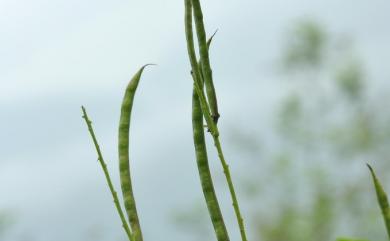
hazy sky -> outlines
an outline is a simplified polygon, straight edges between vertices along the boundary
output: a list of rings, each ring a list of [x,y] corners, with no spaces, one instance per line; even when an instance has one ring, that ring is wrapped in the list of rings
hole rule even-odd
[[[183,1],[132,0],[94,1],[58,0],[0,0],[0,209],[7,209],[15,215],[16,223],[4,241],[34,240],[45,241],[88,240],[88,233],[101,230],[102,240],[120,239],[124,236],[89,137],[81,115],[80,106],[85,104],[92,120],[115,183],[119,191],[117,170],[116,139],[120,104],[125,86],[134,72],[144,63],[158,63],[145,71],[135,101],[131,131],[131,153],[133,182],[146,240],[193,240],[182,232],[177,232],[172,225],[173,209],[185,207],[202,198],[193,153],[190,116],[192,86],[184,38],[183,17]],[[229,144],[223,133],[232,127],[238,127],[250,132],[253,125],[253,115],[266,118],[281,85],[274,83],[275,62],[283,44],[286,30],[301,18],[312,18],[323,24],[329,32],[352,36],[355,44],[367,66],[369,78],[389,81],[388,63],[390,58],[390,30],[390,2],[386,0],[360,1],[344,0],[317,1],[301,0],[287,1],[231,0],[202,1],[207,32],[211,33],[219,29],[211,50],[213,68],[222,116],[221,121],[222,142]],[[222,199],[227,217],[234,221],[228,200]],[[213,165],[217,177],[222,176],[219,162]],[[232,161],[231,168],[233,173],[237,164]],[[234,229],[232,241],[239,232]]]

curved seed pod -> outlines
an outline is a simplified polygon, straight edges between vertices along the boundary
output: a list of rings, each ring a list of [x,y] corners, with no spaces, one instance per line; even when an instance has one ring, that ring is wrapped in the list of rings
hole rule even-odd
[[[376,176],[374,171],[370,165],[368,164],[367,164],[372,176],[376,192],[378,202],[381,209],[384,220],[389,238],[390,238],[390,209],[388,200],[387,195],[384,190],[380,182]]]
[[[135,93],[141,76],[144,69],[147,65],[145,65],[136,73],[129,83],[126,89],[121,108],[120,123],[119,122],[118,143],[119,164],[121,187],[124,200],[124,204],[128,217],[135,241],[143,241],[141,229],[137,212],[135,200],[133,193],[131,181],[130,171],[129,156],[129,134],[131,114],[133,103]]]
[[[212,73],[209,57],[208,49],[208,45],[206,40],[206,36],[205,29],[203,21],[203,14],[201,9],[200,0],[192,0],[193,9],[196,29],[198,40],[199,49],[201,62],[201,68],[204,76],[204,80],[206,88],[206,92],[210,107],[212,116],[214,123],[217,123],[220,116],[218,111],[218,107],[216,93],[213,82]]]
[[[192,106],[192,114],[193,136],[194,143],[196,154],[197,164],[202,187],[203,192],[206,202],[210,216],[218,241],[229,241],[229,237],[227,232],[223,218],[218,202],[215,192],[211,175],[208,162],[205,140],[203,124],[203,116],[198,96],[195,90],[193,91]]]
[[[120,204],[119,201],[118,197],[113,185],[108,171],[107,166],[104,160],[96,137],[92,126],[92,123],[88,117],[86,110],[83,105],[82,108],[83,116],[82,116],[86,123],[91,137],[98,155],[98,160],[102,168],[108,185],[114,201],[115,206],[122,222],[122,226],[124,229],[126,233],[129,240],[130,241],[135,241],[130,229],[126,220]]]

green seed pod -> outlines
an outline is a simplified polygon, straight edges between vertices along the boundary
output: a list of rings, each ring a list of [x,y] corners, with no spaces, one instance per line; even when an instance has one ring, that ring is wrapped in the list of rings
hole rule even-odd
[[[232,199],[232,203],[240,231],[242,241],[247,241],[244,223],[240,210],[229,168],[224,156],[219,138],[219,131],[214,118],[214,121],[210,112],[209,105],[203,92],[200,74],[196,57],[193,39],[192,24],[192,6],[195,5],[196,3],[199,13],[200,7],[200,3],[196,0],[185,0],[185,30],[187,45],[188,54],[192,69],[192,75],[194,79],[194,88],[198,97],[202,112],[205,119],[210,132],[213,138],[214,144],[217,150],[219,159],[220,159],[229,189],[230,194]],[[194,13],[196,12],[194,6]],[[202,59],[200,60],[204,63]]]
[[[203,124],[203,116],[198,96],[195,90],[193,91],[192,106],[192,115],[193,135],[194,143],[196,154],[197,164],[203,192],[206,202],[210,216],[218,241],[229,241],[229,237],[227,232],[223,218],[214,189],[212,178],[209,167],[206,147],[205,140]]]
[[[119,167],[120,173],[120,177],[122,192],[124,200],[124,204],[128,217],[135,241],[143,241],[141,229],[137,212],[135,200],[133,193],[131,181],[129,158],[129,134],[131,114],[135,93],[144,68],[148,65],[145,65],[136,73],[129,83],[126,89],[121,108],[121,112],[119,125],[118,140]]]
[[[367,164],[372,176],[374,184],[378,202],[381,209],[384,220],[388,234],[390,240],[390,209],[388,200],[387,195],[384,190],[378,178],[377,178],[373,169],[369,164]]]
[[[192,5],[191,0],[184,0],[185,4],[185,33],[187,44],[187,49],[190,62],[191,66],[191,73],[194,80],[194,88],[197,93],[200,100],[200,103],[204,117],[206,121],[208,127],[213,136],[218,136],[219,134],[215,124],[213,124],[213,120],[211,116],[209,105],[203,92],[203,87],[202,79],[195,52],[194,42],[193,38],[192,17]]]
[[[206,35],[203,20],[203,15],[200,4],[199,0],[192,0],[192,4],[193,8],[196,31],[198,39],[199,50],[201,62],[201,68],[206,88],[206,92],[210,107],[212,116],[214,123],[217,123],[220,116],[218,111],[218,107],[216,93],[213,81],[212,74],[209,57],[208,46],[206,39]]]
[[[198,62],[198,66],[200,66],[199,70],[200,72],[202,83],[204,83],[204,76],[203,71],[201,65],[202,67],[202,63],[200,59]],[[216,34],[218,30],[217,29],[209,39],[208,38],[207,45],[207,49],[209,50],[211,44],[213,39]]]
[[[204,133],[203,118],[204,115],[201,106],[198,93],[203,97],[203,107],[207,107],[206,110],[205,118],[212,122],[210,114],[208,111],[208,107],[203,94],[203,79],[201,75],[201,70],[197,67],[199,66],[197,61],[193,43],[192,26],[192,7],[191,0],[185,0],[185,24],[187,44],[192,69],[191,73],[194,80],[194,86],[192,102],[192,113],[193,135],[195,149],[198,168],[203,192],[206,202],[211,220],[213,224],[214,230],[219,241],[229,241],[229,237],[224,223],[223,218],[215,192],[209,167]],[[211,37],[210,42],[211,44]]]

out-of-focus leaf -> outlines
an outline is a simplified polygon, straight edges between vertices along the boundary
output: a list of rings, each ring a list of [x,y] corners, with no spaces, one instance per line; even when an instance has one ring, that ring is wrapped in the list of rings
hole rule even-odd
[[[297,130],[294,127],[300,119],[302,112],[301,100],[300,100],[299,96],[295,95],[290,95],[285,101],[282,105],[279,116],[280,125],[281,129],[288,132],[292,129]]]
[[[319,24],[312,20],[304,20],[293,29],[288,38],[288,45],[284,59],[284,62],[287,69],[291,69],[299,67],[307,67],[312,68],[320,65],[323,59],[323,54],[326,36],[326,34],[320,24]]]
[[[362,67],[357,63],[353,62],[347,64],[340,69],[336,74],[336,78],[338,85],[342,92],[346,94],[349,98],[354,99],[359,98],[361,95],[363,88],[363,74]]]

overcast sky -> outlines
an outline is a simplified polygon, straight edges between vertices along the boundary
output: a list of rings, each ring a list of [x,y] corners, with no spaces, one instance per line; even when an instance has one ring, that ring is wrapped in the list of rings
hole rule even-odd
[[[183,232],[178,232],[171,223],[175,208],[183,208],[202,198],[193,153],[191,134],[191,82],[183,28],[183,1],[142,0],[83,1],[75,0],[0,0],[0,209],[10,210],[17,221],[4,241],[34,240],[45,241],[88,240],[88,233],[101,231],[101,240],[123,240],[124,236],[89,137],[81,115],[80,105],[85,105],[91,118],[117,188],[119,189],[117,166],[116,141],[120,104],[126,84],[138,68],[146,63],[158,63],[144,72],[135,101],[131,130],[131,150],[133,184],[146,240],[193,240]],[[323,24],[329,32],[350,35],[366,64],[369,77],[389,81],[388,65],[390,57],[390,2],[386,0],[361,1],[343,0],[316,1],[310,0],[273,1],[267,0],[215,0],[202,1],[206,27],[209,34],[219,29],[211,50],[213,71],[220,101],[222,142],[230,145],[223,132],[234,126],[250,128],[253,113],[266,119],[280,86],[274,83],[274,62],[281,50],[286,30],[301,18],[312,18]],[[233,219],[228,200],[223,200],[227,217]],[[222,174],[219,163],[212,165],[217,176]],[[238,230],[233,229],[232,240],[238,237]],[[233,177],[236,163],[231,162]]]

